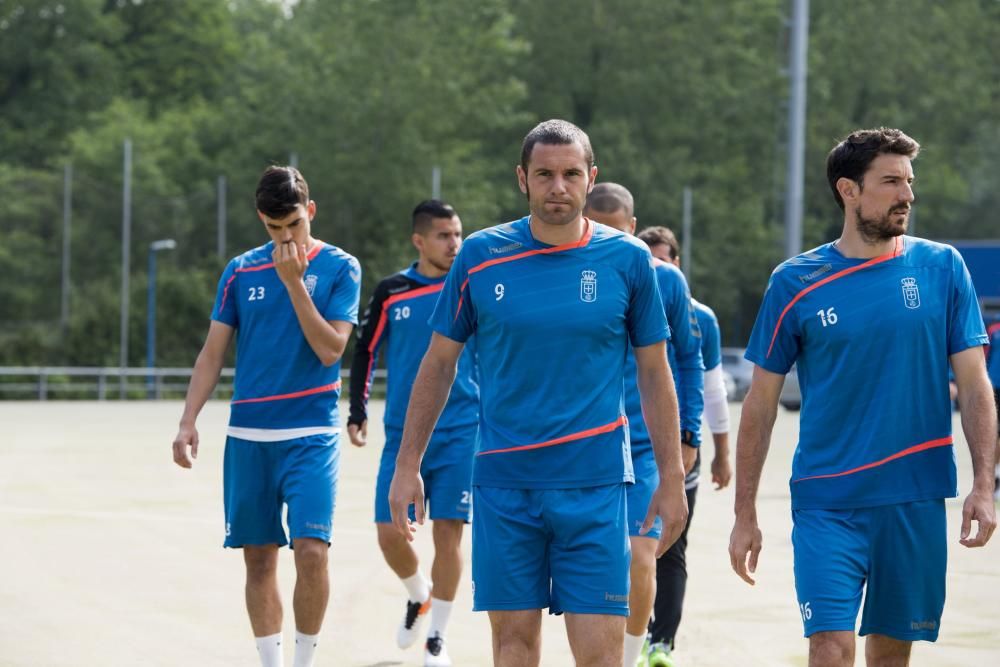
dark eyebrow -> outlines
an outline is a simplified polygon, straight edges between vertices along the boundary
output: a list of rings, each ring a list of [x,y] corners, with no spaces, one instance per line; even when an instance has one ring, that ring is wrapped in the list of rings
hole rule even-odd
[[[288,222],[285,226],[290,226],[294,224],[298,223],[302,221],[302,217],[300,216]],[[272,228],[282,228],[282,225],[274,223],[269,221],[267,225]]]

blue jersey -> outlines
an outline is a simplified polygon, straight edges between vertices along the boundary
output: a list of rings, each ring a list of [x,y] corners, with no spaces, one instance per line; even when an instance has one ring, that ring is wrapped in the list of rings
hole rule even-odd
[[[388,376],[384,422],[387,427],[403,429],[411,390],[421,361],[428,347],[432,332],[428,321],[444,284],[445,277],[429,278],[420,274],[415,264],[381,281],[376,288],[361,322],[351,370],[349,424],[360,424],[367,419],[367,402],[372,378],[382,349]],[[470,341],[460,358],[456,377],[447,403],[437,423],[439,429],[460,427],[479,423],[479,391],[475,365],[475,351]]]
[[[701,350],[701,335],[692,305],[689,289],[682,272],[674,265],[654,258],[654,264],[658,286],[671,335],[668,347],[668,354],[677,394],[680,417],[680,428],[689,432],[694,445],[700,444],[700,430],[703,407],[703,366]],[[633,352],[630,348],[626,367],[625,404],[630,426],[633,459],[650,455],[652,450],[651,440],[643,418],[641,400],[637,383],[637,367]]]
[[[893,251],[869,260],[846,258],[830,243],[786,261],[773,272],[746,353],[747,359],[771,372],[785,374],[796,362],[802,397],[799,443],[792,464],[791,490],[793,509],[848,509],[957,496],[956,471],[948,387],[949,356],[987,341],[971,278],[959,253],[949,246],[910,237],[898,237]]]
[[[623,407],[623,377],[629,342],[638,348],[666,340],[669,335],[648,248],[636,239],[588,220],[582,240],[553,247],[533,239],[528,217],[478,232],[467,238],[449,274],[430,323],[436,332],[461,343],[476,333],[481,397],[480,438],[474,469],[474,485],[513,488],[574,488],[619,483],[633,479],[626,418]]]
[[[988,374],[994,389],[1000,390],[1000,322],[996,322],[990,326],[988,332],[990,340],[987,361],[987,366]]]
[[[339,423],[337,405],[340,389],[340,362],[324,367],[306,340],[288,294],[275,269],[271,256],[275,244],[271,242],[230,260],[220,280],[212,319],[237,329],[237,349],[234,393],[231,405],[230,426],[248,429],[284,429],[318,427],[336,427]],[[310,262],[302,279],[318,311],[324,319],[356,323],[361,273],[357,260],[339,248],[318,241],[307,257]]]
[[[691,298],[701,335],[701,353],[705,371],[712,370],[721,363],[721,333],[717,318],[711,308]]]

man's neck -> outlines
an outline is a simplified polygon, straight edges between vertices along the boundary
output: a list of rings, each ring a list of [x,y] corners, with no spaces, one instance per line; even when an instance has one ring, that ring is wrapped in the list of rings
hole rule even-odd
[[[581,215],[574,221],[564,225],[554,225],[543,222],[532,213],[529,220],[529,224],[532,235],[536,240],[549,245],[557,246],[580,241],[586,231],[588,223],[586,219]]]
[[[444,271],[432,264],[425,257],[420,257],[418,260],[416,270],[421,275],[428,278],[439,278],[446,275],[447,271]]]
[[[873,240],[864,237],[858,232],[856,222],[852,220],[845,220],[844,226],[841,237],[833,244],[844,257],[855,259],[871,259],[893,251],[896,245],[896,238],[892,237],[887,239]]]

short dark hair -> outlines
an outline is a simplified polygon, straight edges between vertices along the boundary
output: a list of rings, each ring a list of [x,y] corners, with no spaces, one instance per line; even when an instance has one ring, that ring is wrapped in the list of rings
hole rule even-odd
[[[602,182],[596,184],[588,195],[586,201],[586,208],[601,213],[614,213],[620,210],[624,209],[626,217],[632,217],[634,212],[634,199],[630,191],[620,184],[608,182]]]
[[[551,145],[568,145],[576,143],[583,149],[588,168],[594,166],[594,155],[588,135],[576,125],[567,121],[558,119],[551,119],[538,124],[525,137],[522,145],[521,156],[521,166],[523,170],[527,171],[531,154],[536,144]]]
[[[412,233],[426,234],[431,228],[433,219],[451,219],[456,217],[456,211],[452,206],[442,201],[435,199],[429,199],[421,202],[415,207],[412,213]]]
[[[662,226],[653,226],[642,229],[636,236],[650,247],[660,244],[667,245],[670,250],[671,259],[675,259],[679,257],[680,253],[680,246],[674,233],[669,228]]]
[[[307,206],[310,200],[308,184],[297,168],[290,166],[279,166],[273,165],[267,168],[259,180],[255,193],[256,209],[268,217],[274,219],[280,219],[291,213],[299,205]]]
[[[863,178],[872,161],[881,154],[897,154],[913,159],[917,157],[920,147],[919,143],[898,129],[881,127],[854,131],[836,145],[827,156],[827,178],[835,199],[841,210],[845,208],[843,200],[835,185],[840,178],[849,178],[863,188]]]

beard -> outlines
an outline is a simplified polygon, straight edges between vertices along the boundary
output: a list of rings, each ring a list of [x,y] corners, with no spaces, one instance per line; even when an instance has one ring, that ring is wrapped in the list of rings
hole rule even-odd
[[[558,212],[546,210],[544,200],[538,202],[534,202],[531,197],[530,190],[526,187],[526,197],[528,201],[531,215],[546,224],[560,226],[569,224],[577,220],[582,213],[583,207],[575,208],[570,204],[563,204],[564,210]]]
[[[891,208],[884,214],[877,217],[864,217],[860,206],[855,208],[856,222],[856,229],[863,240],[868,244],[874,244],[892,239],[905,233],[908,225],[908,213],[910,209],[909,205],[898,205]],[[895,214],[902,212],[907,214],[898,221],[894,220]]]
[[[454,261],[454,258],[437,259],[430,257],[426,257],[428,263],[436,269],[445,273],[448,273]]]

